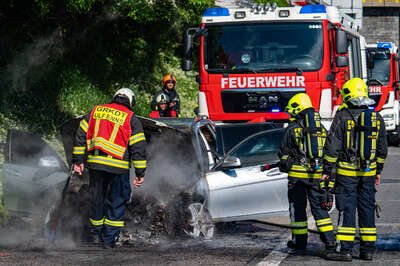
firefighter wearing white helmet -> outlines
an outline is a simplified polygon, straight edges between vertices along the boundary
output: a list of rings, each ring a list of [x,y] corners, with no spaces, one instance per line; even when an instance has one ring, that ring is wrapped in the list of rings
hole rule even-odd
[[[356,232],[356,211],[358,215],[360,244],[360,259],[367,260],[372,260],[375,249],[376,236],[375,215],[375,185],[380,184],[380,176],[387,153],[387,144],[385,124],[380,114],[368,106],[375,103],[368,96],[367,86],[361,78],[352,78],[345,83],[341,91],[343,102],[333,120],[324,149],[324,156],[323,179],[327,179],[333,174],[331,170],[336,169],[335,192],[336,206],[339,212],[338,225],[336,239],[339,244],[336,250],[340,252],[328,252],[325,257],[330,260],[352,261],[352,253]]]
[[[114,247],[124,223],[125,204],[130,198],[130,167],[133,166],[135,170],[134,185],[139,188],[143,182],[146,169],[146,159],[145,150],[146,142],[142,124],[131,109],[135,104],[135,97],[133,91],[128,88],[122,88],[115,93],[111,103],[98,105],[93,108],[90,113],[83,117],[75,135],[73,150],[73,170],[80,175],[84,173],[84,167],[88,169],[90,180],[89,186],[91,206],[90,205],[89,222],[91,227],[88,241],[99,243],[105,248],[110,248]]]
[[[157,107],[157,100],[158,95],[163,94],[167,95],[169,99],[168,104],[168,109],[171,110],[178,115],[180,114],[180,98],[178,93],[176,90],[176,86],[177,80],[174,74],[168,74],[164,76],[163,81],[163,85],[162,89],[155,94],[151,102],[151,109],[156,111]]]
[[[288,173],[288,197],[291,223],[292,239],[288,243],[288,247],[297,250],[304,250],[307,248],[308,232],[307,216],[306,209],[308,200],[310,204],[312,214],[315,220],[321,239],[327,250],[333,249],[335,240],[333,230],[333,224],[328,212],[329,206],[329,197],[327,203],[325,191],[321,189],[320,179],[322,174],[322,170],[321,166],[323,145],[326,135],[326,131],[321,122],[319,113],[315,112],[310,99],[308,95],[304,93],[298,93],[291,98],[288,103],[286,109],[291,116],[290,125],[286,128],[279,152],[280,162],[280,171]]]
[[[125,97],[129,100],[129,104],[130,108],[133,108],[135,105],[136,104],[134,92],[131,89],[127,88],[122,88],[118,90],[117,90],[114,95],[114,98],[119,97]]]
[[[156,100],[157,105],[156,106],[156,110],[154,110],[150,113],[149,117],[151,118],[170,117],[176,117],[177,115],[176,111],[172,108],[170,108],[169,103],[170,103],[170,99],[168,95],[163,93],[161,93],[157,95]]]

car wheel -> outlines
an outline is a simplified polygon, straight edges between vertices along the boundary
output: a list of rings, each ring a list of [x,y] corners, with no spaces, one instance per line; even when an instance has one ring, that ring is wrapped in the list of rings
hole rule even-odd
[[[196,238],[203,237],[206,239],[210,239],[214,236],[215,226],[212,220],[212,218],[209,212],[202,202],[196,202],[189,204],[188,209],[188,216],[187,225],[185,231],[186,234],[192,237]]]

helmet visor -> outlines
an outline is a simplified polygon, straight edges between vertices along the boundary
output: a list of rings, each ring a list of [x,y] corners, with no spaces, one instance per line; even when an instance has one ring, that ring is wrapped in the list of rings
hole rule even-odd
[[[358,96],[360,97],[356,97],[349,100],[350,103],[355,106],[365,106],[374,105],[375,103],[376,102],[372,99],[364,96]]]

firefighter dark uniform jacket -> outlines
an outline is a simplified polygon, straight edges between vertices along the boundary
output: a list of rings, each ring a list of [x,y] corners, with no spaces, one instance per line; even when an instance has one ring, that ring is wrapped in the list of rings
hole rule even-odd
[[[174,102],[177,104],[172,108],[174,108],[175,114],[178,115],[180,114],[180,99],[179,95],[175,89],[170,90],[166,88],[163,88],[154,95],[151,104],[151,108],[152,110],[156,110],[157,108],[157,96],[161,94],[166,94],[170,100],[170,102]]]
[[[286,129],[284,135],[280,148],[279,156],[280,158],[280,171],[288,173],[289,178],[311,178],[320,179],[322,172],[322,168],[317,170],[312,170],[310,166],[310,162],[306,155],[305,151],[306,149],[304,139],[304,129],[306,125],[305,116],[306,112],[315,112],[313,108],[308,108],[299,113],[294,120],[292,120]],[[319,120],[318,119],[315,124],[322,130],[321,133],[324,140],[327,132]],[[323,146],[323,141],[319,146],[319,153],[322,158]]]
[[[376,153],[375,160],[371,161],[370,166],[370,171],[360,171],[360,160],[358,157],[356,149],[352,148],[354,139],[351,135],[357,119],[363,111],[367,109],[367,107],[348,108],[344,107],[337,112],[332,123],[326,142],[324,149],[324,174],[330,175],[333,168],[335,165],[337,174],[345,176],[375,176],[381,173],[387,153],[387,139],[384,121],[378,112],[374,112],[376,115],[376,125],[378,134],[376,144],[371,147],[372,151]]]
[[[143,177],[146,169],[145,141],[145,137],[142,126],[139,120],[129,108],[121,104],[115,103],[101,105],[95,106],[91,112],[82,119],[76,134],[73,150],[73,163],[82,163],[86,161],[89,168],[118,174],[127,173],[132,165],[135,168],[136,176]]]

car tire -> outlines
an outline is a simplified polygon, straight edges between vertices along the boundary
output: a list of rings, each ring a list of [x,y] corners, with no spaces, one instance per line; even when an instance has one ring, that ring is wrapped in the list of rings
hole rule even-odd
[[[209,212],[204,203],[198,202],[194,202],[189,204],[187,208],[187,222],[185,228],[185,233],[189,236],[195,238],[200,238],[209,239],[213,238],[215,230],[215,226],[213,222],[212,218]]]

